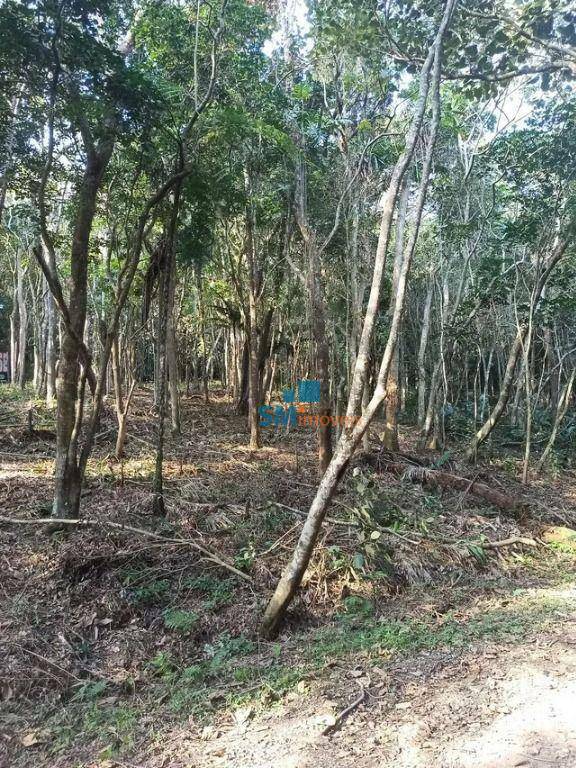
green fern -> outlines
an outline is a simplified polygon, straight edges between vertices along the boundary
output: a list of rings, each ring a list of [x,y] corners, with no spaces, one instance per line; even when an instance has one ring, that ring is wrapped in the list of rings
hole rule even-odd
[[[191,611],[170,608],[164,611],[164,623],[167,629],[175,631],[185,635],[190,632],[198,621],[198,615]]]

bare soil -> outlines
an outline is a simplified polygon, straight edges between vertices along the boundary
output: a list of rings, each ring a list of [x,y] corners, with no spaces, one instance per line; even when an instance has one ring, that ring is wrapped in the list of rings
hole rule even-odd
[[[519,647],[488,643],[476,644],[460,653],[440,652],[414,655],[383,668],[367,665],[333,674],[321,694],[301,698],[244,724],[237,724],[211,736],[205,747],[198,745],[194,765],[242,768],[308,768],[330,766],[395,766],[399,768],[501,768],[550,766],[573,768],[576,764],[576,611],[565,618],[559,615],[554,630],[537,634]],[[355,701],[361,684],[368,686],[366,699],[334,735],[322,735],[327,723],[332,722],[337,698]]]

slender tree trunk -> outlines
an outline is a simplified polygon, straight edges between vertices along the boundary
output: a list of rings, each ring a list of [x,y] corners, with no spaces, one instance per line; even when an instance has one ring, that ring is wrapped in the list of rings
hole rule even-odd
[[[362,413],[365,414],[367,410],[370,400],[370,382],[368,376],[365,381],[363,392],[362,401]],[[366,452],[370,451],[370,437],[369,426],[364,433],[362,437],[362,450]]]
[[[167,360],[166,349],[168,318],[169,290],[169,268],[165,263],[162,275],[159,298],[159,318],[157,344],[158,366],[157,401],[156,406],[158,411],[157,424],[155,470],[153,482],[153,514],[159,517],[164,517],[166,513],[163,492],[163,468],[165,433],[167,374]],[[166,248],[170,248],[170,243],[168,238]],[[167,253],[165,257],[168,262],[170,257]]]
[[[255,241],[255,225],[253,205],[251,197],[251,180],[246,170],[245,175],[245,184],[248,200],[246,210],[246,225],[245,254],[248,273],[248,309],[246,320],[248,355],[248,421],[250,433],[250,449],[259,449],[261,445],[259,417],[260,387],[258,336],[258,305],[259,283],[256,264]]]
[[[46,290],[45,298],[47,327],[46,352],[46,403],[49,408],[53,405],[56,393],[56,383],[57,337],[56,318],[54,298],[50,290]]]
[[[206,324],[204,294],[202,282],[202,269],[200,263],[196,269],[196,282],[198,298],[198,306],[200,333],[200,339],[201,351],[200,355],[202,388],[205,403],[209,404],[209,391],[208,370],[207,353]]]
[[[166,239],[161,289],[159,299],[159,329],[157,346],[159,362],[159,371],[157,437],[155,468],[153,484],[153,514],[162,518],[166,514],[163,491],[163,467],[164,451],[168,363],[167,356],[167,348],[168,318],[170,301],[172,252],[175,248],[175,241],[179,211],[181,189],[182,183],[178,182],[175,186],[174,190],[171,216]]]
[[[166,350],[170,401],[171,431],[175,436],[181,434],[181,422],[179,388],[178,350],[177,343],[175,309],[176,269],[176,247],[171,247],[170,252],[169,277],[170,281],[168,303]]]
[[[426,369],[425,360],[431,324],[432,306],[434,291],[434,281],[431,276],[428,281],[428,285],[424,305],[420,333],[420,339],[417,362],[418,370],[417,418],[418,418],[418,427],[423,428],[424,424],[426,403]]]
[[[330,388],[330,357],[326,325],[326,310],[320,274],[320,265],[314,236],[310,233],[310,239],[307,244],[308,258],[308,293],[311,318],[311,325],[314,349],[314,367],[315,375],[320,383],[320,399],[318,407],[318,470],[319,476],[323,475],[332,457],[332,434]]]
[[[545,353],[545,368],[547,369],[549,380],[549,404],[552,411],[557,411],[560,394],[560,384],[558,362],[555,347],[553,341],[553,329],[546,325],[543,332],[543,337]]]
[[[514,379],[514,374],[528,331],[528,323],[520,325],[510,350],[498,400],[485,422],[477,432],[467,452],[467,458],[473,462],[476,458],[478,448],[489,436],[502,415],[508,402]],[[563,255],[569,243],[565,240],[559,240],[553,250],[547,265],[535,286],[531,304],[532,312],[537,306],[544,287],[552,271]]]
[[[485,410],[489,403],[489,386],[494,350],[491,346],[487,362],[484,362],[484,381],[482,394],[480,408],[480,419],[483,420]]]
[[[359,250],[358,243],[360,216],[359,201],[354,198],[352,210],[352,219],[350,239],[350,307],[349,360],[349,369],[347,373],[349,379],[351,378],[356,362],[358,346],[362,331],[362,310],[364,287],[362,283],[362,277],[359,272]]]
[[[1,225],[9,182],[9,173],[10,173],[18,125],[17,120],[21,98],[21,94],[17,94],[12,97],[10,104],[10,113],[7,134],[5,137],[4,146],[0,155],[0,223]]]
[[[177,435],[181,434],[181,423],[179,393],[179,377],[177,353],[177,344],[173,313],[174,308],[172,300],[169,310],[167,338],[166,349],[169,384],[171,421],[171,429],[173,434]]]
[[[559,397],[556,413],[552,430],[549,438],[542,454],[537,464],[537,470],[541,471],[543,466],[554,446],[560,425],[566,414],[569,406],[576,374],[576,369],[573,369],[567,382]]]
[[[17,286],[16,295],[18,307],[18,316],[19,320],[18,331],[18,354],[16,364],[17,377],[16,382],[22,390],[25,384],[28,322],[28,313],[26,303],[26,297],[24,283],[25,272],[23,268],[19,251],[17,251],[16,270],[17,268]]]
[[[320,385],[320,397],[318,405],[318,473],[321,478],[332,458],[332,434],[330,388],[330,358],[326,322],[326,305],[322,282],[320,257],[315,233],[309,225],[306,202],[307,194],[307,185],[306,170],[303,157],[298,158],[296,177],[296,218],[304,244],[307,268],[306,277],[301,279],[307,289],[309,323],[312,342],[310,367]]]
[[[10,382],[14,385],[17,381],[18,342],[18,305],[16,287],[14,287],[12,298],[12,310],[10,316]]]
[[[399,451],[398,434],[399,380],[399,340],[395,345],[386,386],[385,419],[385,427],[382,436],[382,442],[385,448],[392,451]],[[404,235],[409,192],[409,177],[405,176],[399,201],[396,228],[396,236],[392,283],[391,288],[391,310],[393,306],[393,301],[398,289],[398,283],[404,252]]]
[[[404,304],[407,277],[418,236],[419,225],[424,204],[440,116],[440,86],[442,41],[456,0],[447,0],[441,23],[421,74],[422,111],[424,110],[430,83],[430,68],[433,61],[432,94],[432,122],[425,161],[423,165],[415,221],[415,226],[408,245],[398,283],[398,290],[387,343],[374,392],[369,404],[352,429],[343,432],[333,457],[322,478],[303,527],[292,558],[285,570],[267,607],[261,627],[261,635],[272,638],[277,632],[307,568],[325,515],[333,495],[353,453],[382,402],[385,394],[385,388]],[[355,366],[363,389],[367,373],[368,347],[371,337],[371,330],[374,326],[377,303],[371,302],[368,307],[364,323],[360,355],[366,361]],[[349,402],[349,409],[354,416],[359,408],[351,391]],[[419,125],[415,138],[419,132]]]
[[[525,375],[524,379],[526,411],[525,418],[525,444],[522,479],[523,484],[528,484],[532,437],[533,413],[533,405],[532,401],[533,389],[532,368],[530,359],[532,348],[533,318],[534,307],[532,306],[530,310],[530,316],[528,322],[528,328],[524,339],[522,351],[525,364],[524,369]]]
[[[431,47],[421,69],[419,88],[419,93],[410,127],[406,137],[405,148],[393,169],[388,187],[382,198],[382,212],[379,235],[374,264],[372,282],[350,389],[347,412],[347,416],[352,418],[359,412],[369,363],[370,347],[379,307],[382,282],[385,270],[388,246],[397,198],[403,179],[412,159],[420,133],[424,117],[430,85],[430,74],[434,58],[434,46]]]
[[[510,411],[510,424],[515,427],[519,424],[520,405],[523,388],[523,382],[525,381],[524,368],[524,361],[521,359],[519,375],[516,380],[514,396]],[[500,385],[504,376],[499,376],[499,383]]]
[[[112,344],[111,362],[115,401],[118,426],[115,450],[115,456],[118,460],[124,457],[124,447],[127,433],[128,413],[136,383],[134,376],[132,376],[132,380],[126,398],[124,398],[123,379],[122,373],[120,343],[117,335]]]

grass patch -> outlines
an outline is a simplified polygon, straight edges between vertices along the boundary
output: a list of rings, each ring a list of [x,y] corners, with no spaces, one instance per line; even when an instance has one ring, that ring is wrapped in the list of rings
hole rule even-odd
[[[439,619],[377,619],[368,601],[347,601],[344,612],[338,616],[336,625],[292,638],[292,644],[303,649],[298,658],[282,659],[285,653],[280,644],[275,644],[265,658],[253,659],[254,644],[246,638],[226,638],[210,650],[210,658],[178,671],[164,663],[172,690],[170,705],[173,710],[205,718],[213,709],[259,701],[269,703],[297,687],[302,680],[318,673],[329,663],[362,654],[370,658],[435,649],[464,648],[474,642],[488,640],[504,644],[520,642],[535,632],[542,631],[552,624],[557,614],[576,607],[576,597],[565,595],[546,595],[521,592],[515,595],[510,605],[496,604],[464,619],[450,611]]]
[[[389,655],[395,652],[429,650],[454,647],[464,647],[475,641],[486,640],[503,643],[516,642],[536,631],[542,631],[552,622],[556,614],[576,605],[576,597],[525,594],[518,594],[511,606],[497,606],[465,619],[457,618],[453,612],[446,613],[440,620],[435,622],[415,619],[397,620],[368,620],[365,612],[352,615],[348,613],[340,616],[340,627],[324,629],[317,633],[309,646],[309,657],[313,663],[322,664],[335,658],[358,652],[368,652],[370,656]]]
[[[370,660],[428,650],[464,648],[478,641],[492,641],[502,644],[519,644],[532,635],[546,630],[560,617],[576,609],[576,595],[569,590],[518,590],[507,597],[477,604],[469,617],[451,611],[438,618],[380,618],[375,616],[370,601],[349,600],[333,626],[292,636],[288,646],[277,643],[259,649],[248,637],[223,635],[216,643],[204,645],[202,658],[185,666],[168,652],[160,652],[146,664],[139,708],[166,721],[190,716],[207,723],[218,710],[250,704],[268,706],[293,690],[306,693],[308,681],[321,673],[327,665],[339,661],[352,667],[358,654]],[[51,722],[57,742],[52,749],[60,751],[82,733],[96,738],[105,745],[104,751],[109,757],[127,751],[134,742],[138,724],[138,709],[118,703],[106,708],[100,694],[109,693],[105,687],[91,684],[83,688],[66,714],[62,713]],[[292,648],[302,649],[296,657]]]

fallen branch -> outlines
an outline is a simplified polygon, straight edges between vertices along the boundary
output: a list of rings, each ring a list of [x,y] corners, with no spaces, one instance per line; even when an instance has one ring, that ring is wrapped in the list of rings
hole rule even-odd
[[[454,489],[480,497],[494,506],[509,512],[518,512],[526,507],[526,503],[521,500],[496,490],[485,484],[463,477],[440,471],[419,467],[408,466],[403,463],[391,462],[381,464],[383,470],[429,486]]]
[[[33,518],[29,519],[13,518],[0,516],[0,523],[12,525],[42,525],[76,527],[105,527],[128,532],[154,539],[163,543],[190,547],[200,552],[210,561],[230,571],[245,581],[252,582],[251,577],[203,546],[191,540],[177,537],[168,537],[149,531],[124,524],[88,519]]]
[[[363,452],[358,455],[356,461],[357,465],[367,464],[377,470],[384,468],[387,463],[400,460],[405,461],[407,464],[434,469],[441,460],[443,465],[447,468],[452,468],[453,461],[449,458],[418,454],[404,451],[394,451],[380,446],[377,451]]]
[[[393,535],[417,547],[420,542],[408,537],[415,537],[423,541],[430,541],[446,545],[472,545],[490,549],[498,549],[519,544],[526,546],[537,547],[543,543],[532,538],[517,536],[495,541],[483,540],[471,540],[443,537],[411,530],[402,533],[389,527],[380,526],[374,523],[373,528],[380,532]],[[347,521],[326,517],[324,521],[336,525],[351,527],[360,527],[359,523],[353,520]],[[274,501],[275,505],[291,511],[302,517],[306,516],[305,512]],[[292,532],[292,528],[287,533]]]
[[[322,732],[322,735],[328,735],[338,729],[342,724],[346,717],[354,711],[366,698],[366,690],[362,686],[360,695],[336,717],[334,722],[329,724]]]
[[[517,536],[497,541],[486,541],[478,542],[478,545],[484,548],[497,549],[519,544],[526,546],[530,546],[534,547],[538,546],[538,542],[534,539],[524,537]]]

